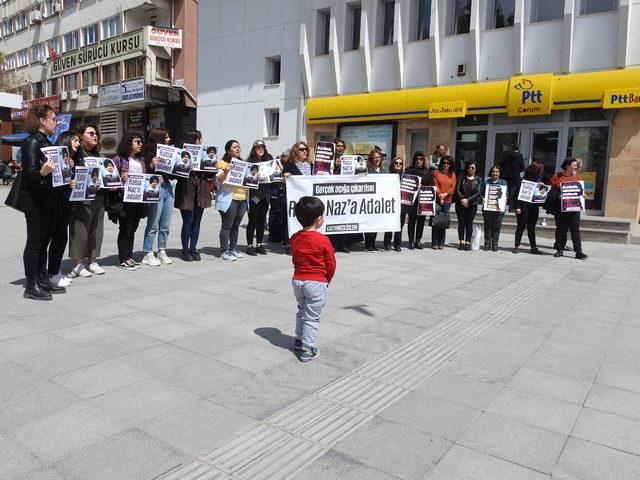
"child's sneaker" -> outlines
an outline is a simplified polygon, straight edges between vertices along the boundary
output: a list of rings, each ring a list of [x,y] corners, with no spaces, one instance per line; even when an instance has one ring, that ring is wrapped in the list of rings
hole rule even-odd
[[[303,346],[302,349],[301,353],[299,354],[298,359],[302,362],[307,362],[319,356],[319,348],[317,347],[311,347]]]
[[[294,352],[301,352],[303,348],[303,345],[301,340],[296,339],[294,342],[294,346],[293,348]]]

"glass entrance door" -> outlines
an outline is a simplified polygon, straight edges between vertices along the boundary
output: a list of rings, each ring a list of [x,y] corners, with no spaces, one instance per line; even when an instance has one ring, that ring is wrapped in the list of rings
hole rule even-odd
[[[494,160],[492,165],[499,165],[505,153],[512,151],[512,145],[517,144],[522,148],[520,137],[520,131],[510,131],[506,132],[496,132],[494,138]],[[484,173],[488,176],[488,171]],[[491,165],[487,167],[491,168]]]
[[[531,134],[531,161],[538,161],[543,164],[547,175],[552,175],[556,172],[558,165],[559,135],[559,130],[534,130]]]

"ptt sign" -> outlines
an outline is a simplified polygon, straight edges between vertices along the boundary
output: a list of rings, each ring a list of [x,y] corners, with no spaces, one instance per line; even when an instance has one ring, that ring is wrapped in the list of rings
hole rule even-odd
[[[544,74],[525,77],[514,77],[510,79],[509,96],[509,116],[519,116],[549,114],[551,110],[551,98],[552,74]]]
[[[609,90],[605,91],[603,102],[603,108],[625,108],[640,107],[640,89],[632,89],[627,91],[617,90]]]

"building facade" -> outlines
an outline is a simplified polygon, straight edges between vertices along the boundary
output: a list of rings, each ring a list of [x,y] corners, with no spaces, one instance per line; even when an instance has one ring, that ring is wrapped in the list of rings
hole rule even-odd
[[[294,0],[247,0],[243,2],[212,1],[200,6],[199,123],[205,133],[218,141],[238,137],[245,144],[262,137],[273,150],[282,150],[301,137],[311,143],[341,135],[352,152],[365,153],[375,145],[384,149],[385,159],[397,154],[408,158],[417,150],[432,151],[442,142],[458,161],[476,160],[485,173],[516,142],[527,160],[541,160],[549,172],[555,171],[566,156],[580,157],[584,162],[583,173],[590,196],[586,207],[591,214],[638,219],[640,209],[640,2],[634,0]],[[206,56],[213,55],[211,68],[203,64]],[[277,79],[271,74],[277,61]]]
[[[20,131],[21,121],[27,108],[36,103],[49,103],[58,112],[72,114],[72,125],[85,121],[96,122],[101,132],[104,153],[113,153],[122,134],[128,130],[142,131],[154,127],[168,127],[174,137],[179,137],[185,127],[195,126],[197,80],[195,71],[197,40],[197,0],[45,0],[3,0],[0,4],[0,50],[4,57],[3,70],[11,73],[24,100],[23,108],[12,111],[13,131]]]

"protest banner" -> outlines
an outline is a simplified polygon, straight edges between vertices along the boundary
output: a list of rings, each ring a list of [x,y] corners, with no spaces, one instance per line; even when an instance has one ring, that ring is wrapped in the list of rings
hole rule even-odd
[[[560,185],[561,212],[577,212],[585,210],[584,185],[584,181],[573,181],[571,182],[562,182]]]
[[[428,216],[435,215],[436,193],[436,188],[432,186],[421,186],[418,196],[418,209],[417,214],[423,216]]]
[[[400,231],[400,189],[397,174],[379,174],[364,177],[360,176],[290,176],[286,178],[287,204],[287,212],[289,232],[291,236],[302,228],[295,216],[294,208],[298,200],[303,196],[315,196],[325,204],[325,221],[319,231],[323,233],[334,234]]]
[[[317,141],[315,149],[315,159],[313,169],[313,175],[331,175],[333,168],[333,164],[335,153],[335,143],[323,141]]]
[[[491,212],[506,212],[507,192],[507,188],[505,185],[486,183],[485,190],[484,205],[483,210]]]
[[[226,184],[236,186],[244,186],[244,180],[248,169],[247,167],[248,163],[241,160],[236,159],[232,159],[230,162],[231,168],[228,172],[226,177],[223,183]]]
[[[159,176],[152,174],[130,174],[124,187],[124,194],[123,201],[130,203],[159,203]]]
[[[122,186],[121,178],[117,168],[112,160],[107,158],[99,159],[100,179],[100,186],[104,188],[118,188]]]
[[[401,178],[400,184],[401,202],[402,205],[413,205],[413,204],[420,189],[421,183],[421,177],[416,175],[404,174]]]
[[[86,167],[75,167],[75,186],[72,190],[68,201],[85,201],[86,199],[87,177],[89,173],[89,169]]]
[[[180,156],[182,150],[169,145],[157,144],[156,155],[160,160],[159,164],[155,168],[155,172],[159,173],[172,174],[173,167],[177,162],[181,161]]]
[[[544,203],[551,187],[540,182],[535,182],[524,180],[522,180],[518,196],[518,200],[530,203],[540,204]]]
[[[72,173],[71,160],[69,156],[67,147],[53,146],[51,147],[47,147],[41,148],[42,153],[44,154],[47,160],[53,161],[55,165],[52,174],[52,187],[58,187],[70,184],[72,177]]]
[[[262,162],[257,163],[259,169],[258,176],[258,180],[260,184],[276,182],[283,182],[283,177],[282,168],[279,160],[272,160],[268,161]]]

